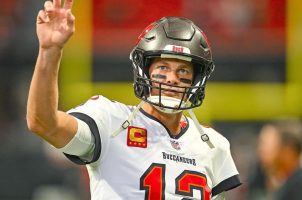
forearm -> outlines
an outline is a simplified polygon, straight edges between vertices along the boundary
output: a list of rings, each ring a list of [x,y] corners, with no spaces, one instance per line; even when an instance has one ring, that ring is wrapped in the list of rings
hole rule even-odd
[[[54,1],[45,1],[43,10],[40,10],[37,17],[36,28],[40,48],[28,96],[27,109],[27,124],[29,129],[33,132],[39,135],[54,146],[60,148],[66,145],[74,136],[77,130],[77,122],[75,118],[64,112],[58,110],[58,80],[60,63],[63,51],[62,49],[64,45],[72,35],[75,29],[74,23],[75,19],[71,12],[73,0],[65,0],[62,6],[61,0],[56,0]]]
[[[27,117],[28,127],[34,132],[42,136],[44,134],[49,134],[57,127],[58,123],[58,81],[59,67],[62,54],[62,49],[56,47],[54,48],[44,49],[40,48],[40,49],[36,64],[29,92],[27,108]]]

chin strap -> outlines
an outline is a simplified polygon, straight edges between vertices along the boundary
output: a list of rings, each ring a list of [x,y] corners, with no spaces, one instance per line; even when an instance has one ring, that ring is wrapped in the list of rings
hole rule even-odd
[[[118,129],[112,133],[111,137],[115,137],[116,136],[125,129],[129,127],[128,126],[132,123],[132,120],[136,117],[137,113],[141,107],[142,107],[145,102],[143,101],[141,101],[138,105],[131,113],[128,117],[127,120],[125,120],[119,128],[120,129]]]
[[[171,97],[165,96],[151,96],[151,94],[148,98],[148,102],[149,101],[155,104],[154,107],[158,110],[164,113],[171,114],[173,114],[178,113],[183,111],[181,110],[175,109],[178,107],[186,107],[186,103],[181,101],[181,100]],[[168,107],[170,108],[167,108]]]
[[[215,147],[212,142],[211,142],[209,137],[203,130],[196,117],[193,111],[191,110],[193,109],[189,109],[187,110],[191,117],[195,125],[200,133],[201,137],[202,140],[208,144],[208,145],[211,149]]]

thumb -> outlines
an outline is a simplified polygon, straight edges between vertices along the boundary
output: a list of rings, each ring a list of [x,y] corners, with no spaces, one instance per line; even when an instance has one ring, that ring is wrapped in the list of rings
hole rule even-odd
[[[68,10],[67,13],[67,23],[68,27],[72,29],[73,33],[74,32],[75,26],[74,27],[75,23],[75,18],[73,14],[72,15],[71,10]]]
[[[48,17],[44,10],[40,10],[37,17],[37,24],[39,24],[44,23],[49,21]]]

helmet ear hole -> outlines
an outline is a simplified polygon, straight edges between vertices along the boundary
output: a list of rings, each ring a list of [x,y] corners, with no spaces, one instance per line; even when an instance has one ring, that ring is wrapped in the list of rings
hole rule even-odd
[[[139,51],[134,51],[134,63],[135,61],[138,65],[139,67],[143,62],[143,57],[142,53],[138,52]]]
[[[201,105],[202,102],[204,98],[204,93],[205,95],[204,91],[204,87],[203,87],[199,89],[190,97],[189,101],[194,105]]]
[[[135,82],[133,86],[134,88],[134,92],[136,96],[143,100],[146,99],[147,96],[149,96],[149,88],[146,83],[146,80],[141,80],[139,77]]]
[[[147,57],[145,60],[143,70],[147,77],[150,78],[149,70],[151,65],[153,62],[155,58]]]

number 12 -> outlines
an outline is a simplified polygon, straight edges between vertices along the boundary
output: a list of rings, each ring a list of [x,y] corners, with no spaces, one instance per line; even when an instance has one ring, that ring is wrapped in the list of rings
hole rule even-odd
[[[165,174],[166,168],[164,164],[152,163],[150,166],[140,178],[140,190],[146,190],[145,196],[145,200],[165,200]],[[193,189],[201,190],[201,200],[210,200],[210,196],[211,192],[207,184],[207,180],[205,175],[201,173],[193,171],[188,170],[184,170],[175,180],[176,189],[175,190],[175,194],[184,195],[184,196],[193,197]]]

